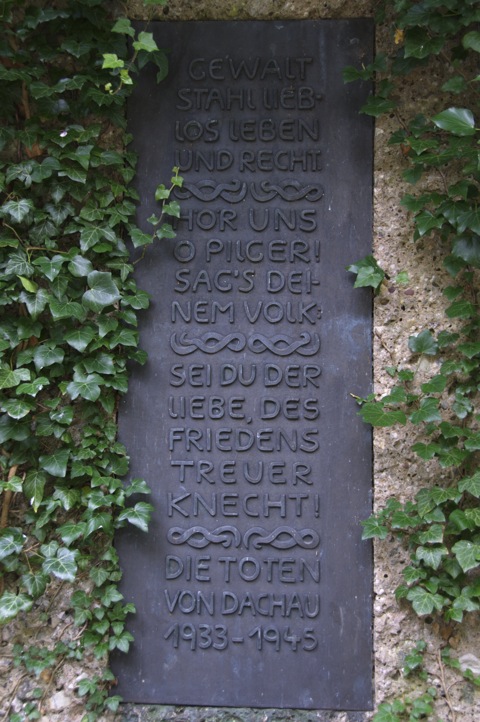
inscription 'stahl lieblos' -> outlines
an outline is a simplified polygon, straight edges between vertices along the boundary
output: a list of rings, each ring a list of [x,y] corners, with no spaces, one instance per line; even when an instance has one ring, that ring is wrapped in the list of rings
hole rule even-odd
[[[370,88],[342,83],[343,66],[370,62],[373,25],[367,20],[348,21],[156,23],[152,28],[159,47],[171,49],[169,77],[157,86],[154,70],[145,67],[130,104],[129,122],[138,156],[139,224],[148,231],[147,217],[159,212],[153,198],[156,185],[167,182],[175,164],[186,181],[174,193],[182,208],[175,238],[158,243],[137,266],[138,284],[151,294],[151,306],[141,320],[141,340],[150,357],[145,367],[134,371],[129,394],[120,414],[121,435],[131,454],[132,475],[144,477],[151,487],[155,511],[148,536],[133,529],[119,535],[118,546],[125,571],[123,593],[138,609],[130,625],[136,639],[128,655],[114,659],[120,694],[128,701],[187,705],[277,707],[361,710],[371,707],[371,562],[369,545],[361,542],[360,520],[368,516],[371,479],[371,440],[349,393],[368,394],[371,374],[370,299],[367,290],[355,290],[345,267],[370,252],[372,147],[370,119],[357,113]]]

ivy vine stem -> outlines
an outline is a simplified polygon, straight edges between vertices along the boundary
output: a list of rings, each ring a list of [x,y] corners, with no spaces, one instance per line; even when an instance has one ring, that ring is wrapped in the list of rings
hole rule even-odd
[[[437,662],[439,667],[442,686],[444,692],[445,698],[451,717],[452,722],[456,722],[456,715],[452,701],[449,692],[449,688],[446,681],[445,673],[445,669],[442,658],[442,654],[441,650],[438,650],[437,655]]]
[[[0,519],[0,529],[5,529],[8,524],[8,519],[10,506],[13,496],[13,490],[7,489],[4,493],[2,505],[2,509]],[[10,482],[15,475],[18,467],[19,466],[15,465],[10,468],[8,474],[8,482]]]

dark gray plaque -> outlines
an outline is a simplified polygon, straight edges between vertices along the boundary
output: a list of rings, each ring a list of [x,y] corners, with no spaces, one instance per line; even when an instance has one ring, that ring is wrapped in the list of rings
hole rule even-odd
[[[142,317],[141,340],[150,357],[145,367],[135,371],[120,417],[121,436],[130,451],[133,475],[145,478],[153,490],[154,515],[149,535],[133,530],[119,537],[126,599],[138,608],[130,626],[136,638],[130,653],[114,661],[121,695],[128,701],[188,705],[360,710],[371,707],[371,559],[369,545],[361,542],[360,521],[370,512],[371,440],[368,428],[359,420],[351,394],[368,394],[371,376],[371,313],[369,292],[353,289],[353,277],[344,268],[371,251],[372,122],[357,113],[369,88],[342,84],[342,67],[371,61],[373,31],[369,20],[334,21],[157,23],[152,28],[159,47],[171,49],[169,77],[157,86],[154,70],[144,69],[130,106],[130,127],[138,155],[139,224],[148,231],[147,217],[159,212],[153,196],[157,185],[168,180],[175,164],[186,181],[176,194],[182,213],[176,238],[159,242],[137,266],[138,284],[152,295],[151,307]]]

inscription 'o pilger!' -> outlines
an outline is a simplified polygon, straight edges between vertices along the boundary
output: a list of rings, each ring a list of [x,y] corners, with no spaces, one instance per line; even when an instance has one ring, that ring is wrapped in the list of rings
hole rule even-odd
[[[258,354],[268,350],[279,356],[286,356],[296,353],[305,356],[315,355],[320,349],[320,338],[318,334],[305,332],[300,335],[300,339],[295,340],[283,334],[278,334],[269,338],[261,334],[253,334],[247,338],[244,334],[234,333],[223,335],[213,332],[206,333],[200,337],[188,338],[187,332],[183,332],[178,340],[176,332],[172,334],[170,341],[171,348],[179,355],[187,355],[199,350],[205,353],[214,354],[226,348],[235,352],[243,351],[247,346],[250,351]]]

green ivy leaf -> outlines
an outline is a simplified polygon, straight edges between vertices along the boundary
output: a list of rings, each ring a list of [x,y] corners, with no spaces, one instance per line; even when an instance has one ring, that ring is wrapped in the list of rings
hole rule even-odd
[[[60,272],[65,261],[64,256],[57,255],[52,258],[47,258],[43,255],[41,258],[37,258],[33,263],[33,265],[39,268],[43,274],[43,275],[47,277],[49,281],[54,281]]]
[[[420,521],[419,517],[416,515],[411,515],[405,511],[397,510],[392,514],[391,521],[391,527],[395,529],[407,529],[412,527],[416,527]]]
[[[169,198],[170,194],[170,190],[166,188],[164,184],[159,184],[161,185],[158,185],[155,191],[155,200],[157,201],[161,201]]]
[[[80,491],[74,488],[61,486],[57,486],[53,494],[53,498],[59,500],[63,508],[68,511],[74,508],[80,500],[81,496]],[[87,469],[83,465],[82,467],[83,473],[88,473]]]
[[[419,59],[427,58],[430,55],[436,55],[441,51],[445,42],[443,36],[431,36],[426,28],[415,27],[406,29],[404,50],[406,58],[413,57]]]
[[[413,584],[420,580],[424,578],[426,572],[418,567],[410,566],[404,568],[402,573],[404,577],[407,584]]]
[[[90,290],[85,292],[82,299],[82,303],[91,310],[98,312],[102,310],[106,307],[113,304],[120,299],[120,293],[114,281],[110,272],[91,271],[88,275],[87,280]]]
[[[70,262],[68,265],[68,269],[73,276],[78,277],[85,277],[92,272],[93,268],[91,261],[84,257],[80,255],[76,255]]]
[[[45,387],[49,386],[50,382],[48,378],[44,376],[36,377],[33,382],[29,383],[24,383],[19,385],[16,390],[16,394],[25,394],[34,397]]]
[[[144,309],[148,308],[150,303],[150,298],[149,294],[143,291],[136,289],[134,293],[130,295],[126,296],[122,299],[122,306],[127,305],[137,310]]]
[[[0,487],[2,491],[11,491],[15,493],[21,493],[23,490],[23,482],[22,478],[16,475],[12,475],[7,481],[1,482]]]
[[[60,205],[50,203],[46,203],[44,208],[48,213],[52,220],[56,226],[60,226],[68,217],[74,215],[74,207],[69,203],[64,204]]]
[[[454,487],[447,489],[436,486],[428,489],[424,488],[419,490],[415,497],[417,504],[417,509],[420,516],[425,517],[438,505],[442,504],[447,501],[454,500],[457,504],[461,496],[461,494]]]
[[[461,236],[456,238],[452,246],[453,255],[461,259],[470,265],[476,267],[480,267],[480,237],[477,235],[473,236]]]
[[[106,708],[110,711],[114,713],[118,711],[120,705],[123,700],[119,695],[112,695],[107,698],[104,703]]]
[[[467,136],[474,135],[475,131],[475,123],[473,114],[468,108],[460,108],[452,107],[431,118],[436,126],[453,134],[459,136]]]
[[[458,225],[458,230],[461,234],[468,228],[476,234],[479,235],[480,233],[480,208],[475,206],[466,211],[462,212],[458,217],[457,221]]]
[[[438,345],[430,332],[430,331],[425,330],[420,332],[417,336],[410,336],[408,340],[408,347],[412,353],[420,353],[429,356],[435,356],[438,352]]]
[[[57,363],[62,363],[65,355],[65,352],[59,346],[55,346],[50,342],[36,346],[33,358],[37,371]]]
[[[21,612],[28,611],[33,605],[33,600],[24,594],[19,594],[17,595],[7,591],[0,598],[0,623],[3,624],[13,619]]]
[[[53,476],[63,478],[66,476],[67,467],[70,454],[69,450],[60,448],[51,454],[45,455],[41,455],[39,458],[39,462],[42,469],[43,469]]]
[[[19,385],[23,381],[30,381],[30,370],[22,368],[14,370],[12,370],[6,365],[0,366],[0,390],[14,387]]]
[[[410,278],[408,272],[404,271],[401,271],[396,275],[394,279],[395,283],[399,284],[400,285],[408,285],[410,282]]]
[[[473,409],[473,405],[469,398],[463,395],[463,393],[457,389],[455,396],[455,401],[452,408],[458,418],[465,419],[468,415]]]
[[[124,60],[118,58],[117,54],[108,53],[104,53],[103,58],[102,69],[112,69],[123,68],[125,64]]]
[[[448,528],[449,532],[454,532],[455,534],[459,534],[464,531],[467,530],[473,531],[475,527],[471,522],[466,515],[465,512],[460,509],[456,508],[448,517]]]
[[[87,179],[87,174],[84,170],[77,167],[69,166],[64,166],[62,171],[59,171],[58,174],[61,177],[66,177],[73,181],[78,183],[85,184]]]
[[[118,345],[122,345],[128,347],[137,347],[138,343],[138,332],[126,328],[122,328],[114,333],[113,333],[109,341],[109,348],[114,349]]]
[[[71,425],[74,417],[74,408],[70,405],[63,405],[63,404],[50,412],[50,418],[54,421],[60,424],[63,424],[67,426]]]
[[[95,401],[99,398],[101,391],[99,383],[103,381],[98,374],[84,374],[77,371],[74,375],[74,380],[67,385],[67,392],[73,400],[79,397],[79,396],[89,401]]]
[[[42,573],[35,573],[29,572],[21,576],[21,581],[27,592],[33,599],[37,599],[44,594],[49,580],[48,576]]]
[[[419,238],[428,233],[432,230],[441,228],[444,224],[444,219],[442,216],[436,215],[429,211],[425,210],[417,214],[415,217],[416,228]]]
[[[389,113],[396,107],[396,103],[394,101],[387,98],[383,98],[376,96],[371,96],[363,105],[360,112],[375,117],[377,117],[385,113]]]
[[[151,490],[144,479],[136,478],[131,480],[125,490],[126,497],[128,497],[134,494],[150,494]]]
[[[39,506],[43,499],[45,486],[47,478],[44,472],[35,470],[31,470],[27,472],[24,483],[24,494],[36,513],[38,510]]]
[[[430,547],[418,546],[415,555],[417,559],[424,562],[429,568],[438,569],[444,556],[448,555],[448,549],[444,546],[440,546]]]
[[[465,343],[458,346],[458,350],[468,358],[471,359],[480,354],[480,342],[473,342],[469,343]]]
[[[469,455],[467,451],[454,447],[450,448],[445,449],[441,448],[438,451],[438,455],[440,464],[443,468],[451,466],[458,466],[462,464]]]
[[[153,241],[153,236],[142,232],[140,229],[132,227],[130,230],[130,235],[132,242],[133,246],[136,248],[147,245],[151,244]]]
[[[89,373],[96,373],[104,375],[112,375],[116,373],[115,363],[113,358],[111,355],[104,353],[99,353],[94,357],[85,359],[83,363],[85,370]]]
[[[419,163],[418,164],[410,168],[403,172],[403,176],[406,181],[411,184],[416,184],[421,178],[424,172],[425,168],[423,164]]]
[[[358,274],[354,286],[355,288],[362,287],[371,287],[378,291],[385,276],[385,272],[383,270],[378,264],[376,260],[372,255],[369,255],[355,263],[348,266],[346,270],[353,273]]]
[[[176,237],[176,233],[173,228],[170,224],[165,223],[155,232],[155,236],[160,240],[166,238],[170,239]]]
[[[128,632],[125,631],[118,635],[113,633],[109,640],[109,650],[118,649],[123,653],[127,653],[129,649],[131,641],[134,641],[134,637]]]
[[[462,76],[457,75],[451,78],[444,83],[441,87],[443,91],[448,92],[457,93],[456,94],[465,92],[467,89],[467,84],[465,80]]]
[[[85,522],[78,522],[68,521],[58,528],[58,532],[62,541],[68,546],[78,539],[85,536]]]
[[[466,450],[471,451],[476,451],[480,450],[480,431],[471,434],[465,441],[464,445]]]
[[[465,515],[468,521],[474,524],[475,526],[480,528],[480,507],[477,507],[473,509],[468,509],[465,511]]]
[[[382,403],[369,402],[364,404],[359,413],[365,422],[369,423],[373,426],[385,427],[392,426],[398,423],[405,424],[407,420],[405,413],[400,410],[384,410]]]
[[[133,42],[133,46],[135,50],[140,51],[142,50],[148,53],[152,53],[159,50],[152,33],[144,32],[140,32],[138,36],[138,40]]]
[[[14,222],[20,223],[25,220],[29,213],[34,210],[34,202],[30,199],[20,199],[18,200],[11,200],[3,204],[0,208],[0,214],[9,216]]]
[[[47,304],[49,296],[45,288],[39,288],[35,295],[27,294],[22,294],[21,300],[26,306],[31,317],[35,319],[43,312]]]
[[[421,401],[420,407],[417,411],[413,412],[409,418],[412,423],[417,424],[423,422],[428,423],[426,422],[440,421],[442,417],[439,410],[439,403],[438,399],[432,398],[426,398]]]
[[[421,389],[423,393],[440,393],[444,391],[446,387],[447,380],[445,376],[439,374],[431,378],[430,381],[421,384]]]
[[[377,711],[373,718],[373,722],[399,722],[399,717],[397,711],[388,703],[381,703],[379,706]]]
[[[101,599],[102,603],[105,607],[109,607],[123,599],[123,595],[119,591],[114,585],[108,585],[103,592]]]
[[[476,498],[480,498],[480,471],[478,471],[470,477],[465,478],[460,481],[458,485],[459,492],[467,492],[476,497]]]
[[[87,347],[95,337],[96,333],[93,327],[84,325],[80,327],[64,334],[64,340],[73,348],[74,348],[81,353],[83,353]]]
[[[18,277],[22,284],[25,290],[31,293],[35,293],[38,289],[38,284],[34,282],[29,279],[19,275]]]
[[[374,538],[385,539],[388,533],[388,528],[384,525],[380,523],[376,517],[373,516],[368,519],[360,522],[363,526],[362,539],[366,540],[367,539]]]
[[[4,443],[9,440],[24,441],[31,437],[31,426],[27,423],[23,423],[13,420],[6,415],[0,416],[0,443]]]
[[[25,254],[21,251],[17,251],[9,254],[9,258],[5,270],[5,275],[13,275],[27,277],[33,275],[34,269],[32,265],[28,260]]]
[[[471,49],[480,54],[480,32],[476,31],[470,31],[464,35],[462,40],[462,44],[465,49]]]
[[[176,201],[172,201],[169,203],[164,205],[163,208],[163,213],[173,216],[177,218],[180,218],[180,204]]]
[[[66,318],[75,318],[76,320],[83,321],[86,316],[86,310],[81,304],[74,301],[63,300],[61,301],[55,298],[51,298],[49,302],[50,311],[54,320],[60,320]]]
[[[125,509],[119,514],[118,519],[119,522],[126,521],[147,533],[148,529],[148,524],[153,508],[151,504],[144,502],[138,502],[134,507]]]
[[[463,299],[461,299],[451,304],[446,310],[446,315],[450,318],[463,318],[465,319],[470,318],[476,315],[476,310],[474,305],[470,302]]]
[[[452,546],[452,550],[464,572],[468,572],[470,570],[479,566],[480,558],[480,544],[465,540],[461,540]]]
[[[109,572],[103,567],[99,566],[95,566],[90,569],[89,575],[92,580],[97,587],[102,586],[106,582],[109,577]]]
[[[110,512],[104,512],[96,512],[92,514],[86,523],[85,530],[85,536],[87,537],[99,529],[103,529],[107,533],[111,531],[112,527],[112,517]]]
[[[52,575],[62,580],[74,582],[77,570],[76,557],[79,551],[75,550],[73,551],[64,547],[58,549],[55,557],[48,557],[43,561],[42,568],[45,574]]]
[[[416,613],[420,616],[431,614],[435,609],[440,610],[443,605],[443,598],[437,594],[433,594],[420,586],[416,586],[409,590],[407,594],[407,598],[411,603]]]
[[[1,407],[11,418],[15,419],[19,419],[23,418],[28,415],[31,411],[35,409],[35,405],[31,402],[19,399],[12,398],[4,400]]]
[[[25,539],[24,536],[19,529],[13,528],[7,528],[0,531],[0,560],[14,554],[19,554],[23,548]]]
[[[94,247],[103,240],[114,242],[116,238],[115,232],[107,226],[100,226],[91,224],[90,226],[83,228],[80,232],[80,246],[82,251],[87,251]]]

